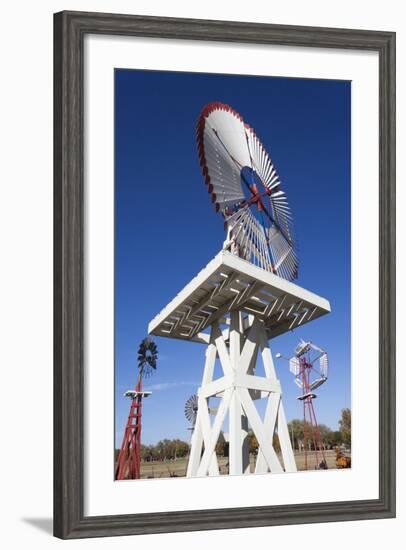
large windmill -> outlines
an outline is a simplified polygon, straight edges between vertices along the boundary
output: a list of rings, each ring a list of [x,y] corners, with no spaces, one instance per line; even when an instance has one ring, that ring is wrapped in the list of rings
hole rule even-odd
[[[143,379],[149,377],[156,368],[158,355],[157,347],[154,341],[149,337],[142,339],[138,351],[138,375],[135,390],[129,390],[125,392],[124,396],[131,399],[130,411],[125,429],[122,443],[117,462],[115,475],[117,480],[130,479],[140,479],[140,460],[142,417],[142,407],[143,399],[151,395],[152,391],[143,391],[142,386]]]
[[[255,132],[233,108],[221,103],[211,103],[203,109],[197,124],[197,142],[199,159],[206,185],[216,209],[224,218],[227,236],[224,248],[253,263],[286,279],[291,280],[297,278],[298,268],[291,212],[277,172],[268,154]]]
[[[268,340],[330,312],[328,301],[290,282],[298,276],[298,262],[295,246],[292,217],[278,174],[268,154],[254,131],[233,108],[223,103],[210,103],[203,109],[197,124],[197,141],[199,160],[206,185],[216,209],[223,217],[226,233],[223,249],[149,324],[149,332],[156,335],[202,343],[207,346],[202,382],[198,392],[198,404],[187,473],[189,477],[220,474],[215,449],[224,424],[228,418],[229,474],[250,473],[248,435],[250,428],[255,435],[259,445],[255,473],[297,471],[281,397],[281,386],[277,377]],[[266,400],[265,415],[262,419],[255,403],[259,399]],[[210,417],[210,401],[214,398],[220,398],[216,414]],[[279,438],[281,457],[273,448],[274,434]],[[215,379],[215,367],[218,358],[223,373]]]

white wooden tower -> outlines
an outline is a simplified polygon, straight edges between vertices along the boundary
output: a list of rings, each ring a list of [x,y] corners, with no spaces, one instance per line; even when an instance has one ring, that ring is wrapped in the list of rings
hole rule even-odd
[[[281,386],[274,367],[269,340],[287,331],[298,327],[330,311],[328,301],[290,282],[299,275],[292,215],[275,166],[253,128],[229,105],[217,101],[204,106],[197,123],[196,132],[198,157],[206,187],[216,211],[221,214],[227,231],[227,238],[222,251],[149,323],[149,332],[156,335],[201,342],[207,345],[205,366],[201,385],[198,391],[198,409],[187,473],[189,477],[219,475],[219,468],[215,447],[228,420],[229,460],[229,474],[250,474],[248,431],[253,431],[259,445],[255,468],[256,473],[297,471],[283,407]],[[215,415],[210,415],[209,399],[220,399]],[[266,400],[265,413],[262,419],[255,402]],[[274,447],[275,435],[279,439],[280,457]],[[216,373],[216,359],[221,363],[221,374]]]
[[[252,431],[257,439],[259,447],[254,469],[255,473],[276,473],[297,471],[282,401],[282,390],[274,366],[269,340],[288,331],[301,326],[329,312],[330,306],[328,301],[223,249],[150,323],[149,332],[156,335],[202,343],[207,346],[205,364],[201,385],[198,391],[198,411],[192,442],[187,477],[197,477],[220,474],[215,448],[222,430],[229,433],[229,474],[250,474],[248,431]],[[215,415],[209,413],[210,398],[220,398]],[[260,399],[266,400],[265,413],[262,418],[255,403]],[[279,441],[281,453],[279,457],[273,446],[275,433]],[[221,375],[215,378],[215,366],[217,358],[221,365]]]

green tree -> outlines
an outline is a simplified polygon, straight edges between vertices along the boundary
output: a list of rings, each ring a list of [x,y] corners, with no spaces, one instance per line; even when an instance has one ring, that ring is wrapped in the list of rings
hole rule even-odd
[[[273,438],[273,447],[275,451],[275,452],[279,453],[281,450],[280,445],[279,438],[277,434],[278,433],[274,433]]]
[[[326,449],[333,445],[332,440],[333,431],[326,425],[324,424],[319,424],[318,427],[321,438]]]
[[[294,419],[288,423],[288,428],[291,441],[294,449],[299,449],[298,443],[299,441],[304,442],[304,421],[299,419]],[[333,445],[333,432],[327,425],[323,424],[318,424],[319,432],[324,446],[328,447]],[[310,425],[306,423],[308,436],[310,433]]]
[[[294,419],[288,423],[288,428],[291,441],[294,448],[298,448],[298,442],[303,440],[304,438],[303,421],[304,420]]]
[[[161,460],[161,461],[172,460],[184,457],[189,453],[189,444],[186,442],[179,439],[170,440],[168,439],[159,440],[156,445],[148,445],[150,446],[141,445],[141,458],[146,461]]]
[[[225,456],[225,451],[226,443],[223,439],[216,444],[215,451],[218,456]]]
[[[248,435],[249,441],[249,452],[255,455],[257,454],[259,446],[257,439],[255,435],[251,430]]]
[[[185,457],[189,452],[189,444],[186,442],[181,440],[177,440],[177,456],[181,458]]]
[[[341,412],[341,418],[339,421],[340,430],[342,438],[343,443],[348,444],[346,445],[351,445],[351,409],[347,408],[343,408]]]
[[[332,439],[331,439],[333,448],[334,447],[339,446],[343,443],[342,434],[340,430],[338,430],[333,432],[332,433]]]

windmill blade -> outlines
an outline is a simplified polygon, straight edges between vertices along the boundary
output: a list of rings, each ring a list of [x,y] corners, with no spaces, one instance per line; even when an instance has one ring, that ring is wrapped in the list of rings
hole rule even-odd
[[[198,123],[197,138],[200,161],[208,188],[217,209],[223,211],[228,206],[244,200],[245,196],[241,184],[240,172],[242,168],[250,162],[243,123],[239,118],[233,115],[231,111],[220,108],[214,108],[214,104],[209,104],[203,111]]]
[[[323,377],[327,378],[328,374],[328,365],[329,367],[328,360],[328,356],[326,352],[324,352],[322,356],[320,358],[320,371],[323,376]]]
[[[233,108],[223,103],[216,102],[208,104],[203,110],[197,122],[197,142],[199,159],[206,185],[216,209],[223,215],[232,243],[232,252],[262,268],[289,280],[296,278],[298,273],[298,261],[295,249],[292,215],[276,169],[263,145],[252,129]]]
[[[299,375],[300,371],[300,366],[299,359],[295,356],[296,357],[292,357],[289,361],[289,367],[292,374],[296,377]]]

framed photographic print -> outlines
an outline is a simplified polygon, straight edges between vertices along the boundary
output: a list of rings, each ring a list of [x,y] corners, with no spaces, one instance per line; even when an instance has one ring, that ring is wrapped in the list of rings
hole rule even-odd
[[[394,517],[395,504],[395,33],[73,12],[55,14],[55,469],[55,533],[60,539]]]

